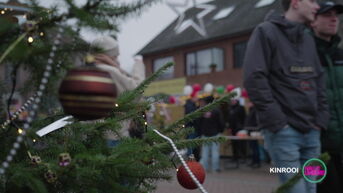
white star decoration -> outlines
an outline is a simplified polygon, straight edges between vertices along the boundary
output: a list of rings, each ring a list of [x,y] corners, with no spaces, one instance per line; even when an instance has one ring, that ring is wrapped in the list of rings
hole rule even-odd
[[[276,1],[274,0],[261,0],[255,4],[255,7],[258,8],[270,5],[274,3]]]
[[[203,18],[208,14],[217,8],[215,7],[217,6],[206,4],[196,5],[196,0],[185,0],[184,3],[175,3],[167,2],[167,4],[175,13],[179,15],[179,17],[175,28],[174,29],[177,34],[181,33],[190,27],[191,27],[195,30],[201,35],[203,36],[207,36],[207,32],[204,23]],[[176,7],[179,7],[186,8],[191,1],[193,2],[193,7],[201,9],[203,9],[203,11],[202,11],[195,16],[197,17],[186,19],[185,21],[185,16],[184,12],[179,11]],[[193,21],[195,20],[199,21],[197,22]]]

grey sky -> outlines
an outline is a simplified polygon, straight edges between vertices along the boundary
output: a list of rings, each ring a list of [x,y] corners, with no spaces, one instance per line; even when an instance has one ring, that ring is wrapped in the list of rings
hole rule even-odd
[[[165,2],[170,2],[181,3],[186,0],[165,0],[160,3],[158,3],[144,11],[140,17],[134,18],[129,19],[120,25],[120,31],[118,35],[118,39],[120,47],[120,55],[119,59],[123,68],[127,71],[130,71],[133,63],[133,56],[151,40],[166,27],[175,19],[177,18],[177,14],[172,11],[166,4]],[[83,31],[82,34],[85,40],[90,41],[104,34],[97,33],[93,33],[88,31]],[[58,3],[61,4],[62,0],[40,0],[39,2],[45,7],[49,7],[54,4]],[[77,3],[83,4],[87,0],[76,0]],[[197,0],[197,3],[205,2],[210,0]],[[119,0],[125,2],[135,1],[133,0]],[[0,0],[0,2],[5,2],[8,0]],[[24,2],[24,0],[19,1]],[[61,7],[66,7],[62,5]]]

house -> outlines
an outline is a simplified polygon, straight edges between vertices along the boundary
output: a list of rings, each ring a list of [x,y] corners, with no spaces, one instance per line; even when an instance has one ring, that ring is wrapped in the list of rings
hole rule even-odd
[[[207,83],[211,83],[217,86],[231,84],[242,87],[242,65],[247,42],[254,28],[263,21],[266,15],[273,9],[281,13],[282,9],[280,1],[272,0],[215,0],[204,4],[196,5],[189,9],[166,28],[144,47],[140,50],[138,54],[142,55],[146,68],[146,73],[148,77],[167,62],[174,62],[175,66],[162,75],[159,81],[153,84],[154,89],[146,91],[150,95],[160,92],[170,94],[182,94],[183,86],[198,83],[202,85]]]

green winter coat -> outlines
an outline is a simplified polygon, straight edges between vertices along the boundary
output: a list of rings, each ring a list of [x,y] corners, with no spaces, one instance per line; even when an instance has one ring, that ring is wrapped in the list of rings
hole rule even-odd
[[[327,94],[330,111],[330,121],[327,130],[323,130],[321,137],[322,143],[322,147],[323,151],[336,152],[343,152],[343,50],[338,48],[338,45],[341,39],[337,35],[329,42],[315,37],[315,39],[319,56],[326,73],[327,90]]]

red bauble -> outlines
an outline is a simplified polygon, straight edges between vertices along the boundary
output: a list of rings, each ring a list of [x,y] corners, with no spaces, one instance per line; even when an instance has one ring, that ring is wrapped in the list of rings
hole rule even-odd
[[[241,95],[241,96],[245,98],[249,98],[248,94],[246,90],[247,89],[243,89]]]
[[[175,104],[176,102],[176,98],[174,96],[170,96],[169,99],[169,103],[171,104]]]
[[[200,84],[195,84],[191,87],[193,88],[193,92],[198,92],[202,90],[200,89],[202,89]]]
[[[69,114],[80,120],[92,120],[102,118],[108,116],[111,110],[115,107],[115,103],[117,95],[117,90],[115,85],[109,73],[105,71],[98,69],[95,67],[83,67],[70,70],[67,75],[64,79],[60,86],[59,93],[59,98],[64,110],[66,114]]]
[[[196,184],[195,184],[190,176],[187,172],[184,166],[180,166],[177,173],[177,178],[180,185],[187,189],[196,189],[198,188]],[[205,176],[205,171],[203,167],[200,163],[191,160],[186,162],[188,166],[192,172],[201,184],[203,184],[206,174]]]
[[[226,91],[229,92],[230,92],[235,89],[235,86],[231,84],[229,84],[228,86],[227,84]]]
[[[193,92],[195,91],[193,91],[190,96],[191,96],[191,98],[197,97],[199,91]]]

